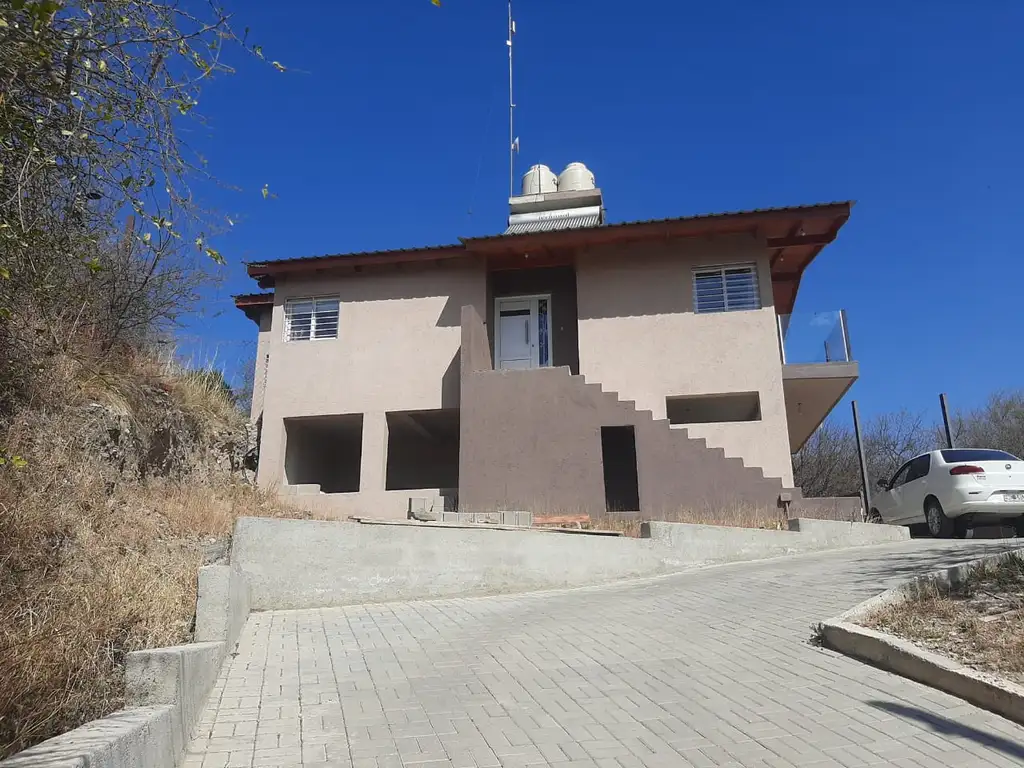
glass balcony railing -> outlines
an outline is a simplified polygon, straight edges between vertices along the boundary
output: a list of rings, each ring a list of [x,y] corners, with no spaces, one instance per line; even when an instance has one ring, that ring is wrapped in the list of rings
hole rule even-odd
[[[781,356],[784,364],[797,364],[843,362],[852,362],[845,309],[809,314],[778,315],[778,324]]]

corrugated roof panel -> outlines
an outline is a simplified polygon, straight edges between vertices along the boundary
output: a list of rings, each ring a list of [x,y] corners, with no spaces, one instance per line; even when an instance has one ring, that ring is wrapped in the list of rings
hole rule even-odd
[[[590,215],[551,219],[518,223],[510,225],[503,234],[510,235],[588,228],[598,226],[600,222],[600,214],[590,214]]]

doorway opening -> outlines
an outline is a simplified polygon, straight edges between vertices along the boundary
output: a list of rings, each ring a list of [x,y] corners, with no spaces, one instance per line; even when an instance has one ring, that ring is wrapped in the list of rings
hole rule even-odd
[[[640,508],[635,433],[634,426],[601,426],[602,457],[606,504],[607,512],[639,512]]]
[[[503,297],[495,299],[495,315],[497,329],[495,335],[495,370],[516,370],[552,366],[551,321],[551,296],[546,295]]]

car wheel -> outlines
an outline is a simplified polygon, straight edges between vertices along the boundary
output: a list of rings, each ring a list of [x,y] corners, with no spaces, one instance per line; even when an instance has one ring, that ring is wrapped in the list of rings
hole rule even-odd
[[[880,524],[884,522],[878,510],[876,509],[871,509],[867,517],[867,523]]]
[[[955,526],[954,521],[947,517],[937,499],[929,498],[925,504],[925,514],[929,533],[936,538],[949,538],[953,535]]]

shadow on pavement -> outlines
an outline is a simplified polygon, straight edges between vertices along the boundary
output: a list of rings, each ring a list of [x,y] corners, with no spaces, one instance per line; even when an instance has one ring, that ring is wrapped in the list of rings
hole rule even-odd
[[[981,541],[975,542],[960,540],[939,543],[935,541],[909,543],[891,551],[880,552],[876,550],[864,554],[857,570],[850,573],[850,583],[884,584],[887,588],[912,578],[982,557],[1012,550],[1024,546],[1024,541],[1013,539]]]
[[[933,713],[905,704],[875,700],[866,702],[871,706],[899,717],[915,720],[926,725],[936,732],[944,735],[963,737],[1012,757],[1024,760],[1024,744],[1001,736],[995,735]]]

